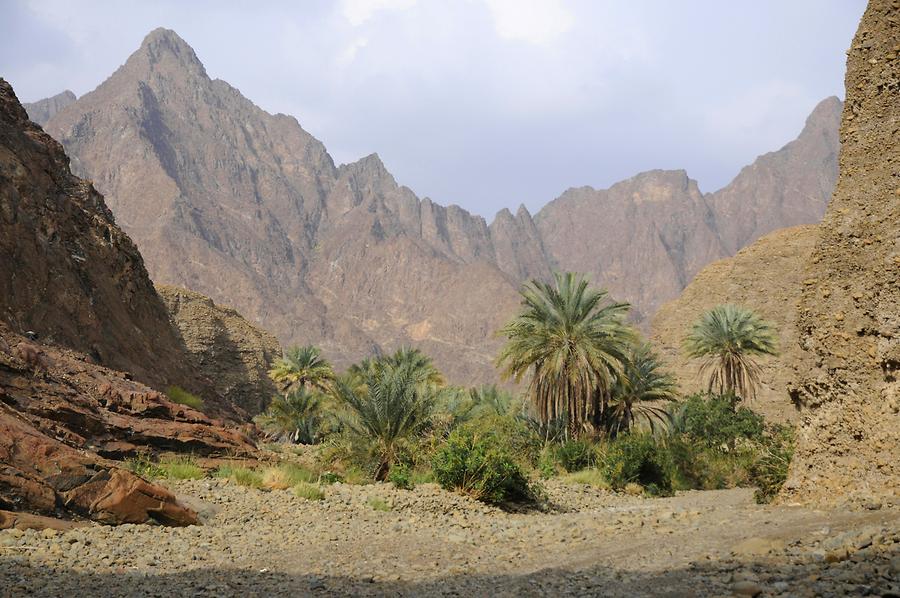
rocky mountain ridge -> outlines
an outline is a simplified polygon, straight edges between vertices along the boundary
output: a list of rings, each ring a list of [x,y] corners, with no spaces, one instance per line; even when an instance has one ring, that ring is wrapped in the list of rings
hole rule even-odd
[[[701,267],[777,226],[814,222],[822,215],[834,176],[835,138],[837,98],[826,99],[813,113],[799,139],[776,153],[763,156],[720,193],[704,195],[683,171],[650,171],[606,189],[572,188],[533,217],[523,206],[515,214],[503,209],[490,224],[456,206],[442,206],[398,184],[375,154],[351,164],[336,166],[321,143],[303,130],[293,117],[266,114],[224,81],[210,79],[193,50],[172,31],[159,29],[148,35],[141,47],[103,84],[52,116],[46,128],[73,155],[73,167],[103,191],[120,225],[136,240],[154,280],[190,288],[236,309],[278,336],[283,344],[316,343],[341,367],[371,352],[413,343],[431,354],[455,383],[491,382],[497,376],[491,363],[500,342],[493,334],[517,309],[519,284],[532,277],[546,278],[553,269],[584,271],[618,298],[633,302],[636,320],[645,321],[663,301],[675,297]],[[740,215],[747,211],[758,216],[743,228]]]

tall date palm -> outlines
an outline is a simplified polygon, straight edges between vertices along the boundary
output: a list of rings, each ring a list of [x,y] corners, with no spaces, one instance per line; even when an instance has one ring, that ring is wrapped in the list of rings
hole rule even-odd
[[[534,280],[524,286],[522,293],[523,310],[499,332],[508,339],[497,360],[504,378],[519,381],[530,374],[528,393],[538,417],[544,424],[565,416],[570,434],[577,436],[590,425],[598,426],[614,380],[623,374],[623,363],[634,333],[623,321],[630,305],[608,301],[606,290],[592,289],[582,275],[571,273],[556,273],[554,285]]]
[[[759,379],[760,367],[754,357],[777,354],[776,338],[773,327],[750,310],[734,305],[727,304],[717,306],[702,315],[694,325],[684,344],[689,357],[700,360],[700,376],[708,376],[708,391],[731,397],[733,406],[740,398],[749,400],[755,397]]]
[[[292,347],[285,350],[282,358],[278,359],[268,373],[271,379],[281,386],[284,391],[303,389],[318,390],[326,393],[335,377],[332,366],[321,355],[320,351],[317,347],[309,345],[301,347]]]

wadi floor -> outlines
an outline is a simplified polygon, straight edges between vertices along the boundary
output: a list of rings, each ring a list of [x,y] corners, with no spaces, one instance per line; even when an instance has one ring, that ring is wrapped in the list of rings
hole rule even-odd
[[[388,486],[329,486],[324,501],[306,501],[286,491],[262,491],[241,487],[222,479],[167,483],[202,512],[207,524],[188,528],[137,526],[106,527],[95,525],[63,533],[0,531],[0,596],[242,596],[387,595],[523,596],[534,595],[674,596],[759,595],[799,596],[862,595],[900,596],[900,512],[873,504],[868,511],[814,511],[796,507],[755,505],[750,490],[690,492],[666,499],[649,499],[615,494],[579,485],[547,484],[551,509],[507,513],[424,484],[408,492]],[[390,511],[373,509],[373,498],[383,499]]]

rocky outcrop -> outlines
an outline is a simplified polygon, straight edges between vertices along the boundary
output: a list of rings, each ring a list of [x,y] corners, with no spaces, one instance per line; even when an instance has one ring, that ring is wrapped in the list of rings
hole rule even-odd
[[[71,174],[68,159],[60,145],[30,121],[9,84],[0,79],[0,318],[18,333],[33,332],[40,340],[70,347],[90,356],[98,364],[131,373],[139,380],[160,389],[176,384],[203,395],[213,412],[229,411],[187,365],[187,354],[149,278],[141,256],[129,237],[117,227],[101,196],[90,183]]]
[[[340,367],[376,351],[411,343],[433,353],[438,366],[457,384],[495,381],[493,359],[500,343],[494,333],[518,308],[520,283],[531,278],[547,278],[553,269],[584,271],[618,298],[633,303],[636,321],[644,322],[662,302],[675,297],[703,266],[777,226],[816,221],[823,211],[835,174],[826,157],[835,153],[833,100],[816,110],[797,142],[761,159],[718,196],[703,195],[683,171],[652,171],[605,189],[573,188],[532,217],[527,210],[501,211],[491,223],[456,206],[442,206],[398,184],[376,154],[336,167],[324,147],[289,116],[267,114],[223,81],[211,80],[193,50],[173,32],[161,29],[151,32],[140,47],[108,80],[51,118],[46,129],[66,146],[76,171],[91,178],[106,195],[117,220],[136,242],[155,281],[187,287],[233,308],[274,333],[284,345],[315,343]],[[722,236],[718,223],[727,223],[727,240]]]
[[[840,174],[835,192],[822,224],[820,238],[806,266],[804,287],[800,300],[798,323],[802,352],[791,394],[803,409],[797,450],[783,494],[786,500],[829,503],[842,500],[877,503],[888,497],[895,502],[900,485],[900,258],[900,184],[897,177],[900,148],[897,133],[900,123],[900,13],[896,0],[871,0],[848,53],[845,103],[841,128]]]
[[[251,415],[255,415],[263,411],[277,391],[267,373],[273,361],[281,357],[282,349],[274,336],[244,319],[236,310],[217,305],[209,298],[189,290],[166,285],[156,285],[157,289],[192,356],[192,366],[213,382],[215,392]]]
[[[674,373],[683,392],[689,394],[706,390],[705,382],[699,375],[698,366],[685,356],[682,344],[692,325],[704,312],[717,305],[731,303],[749,308],[773,324],[778,333],[780,355],[757,360],[761,366],[760,382],[756,398],[747,405],[773,422],[794,422],[798,419],[797,411],[791,404],[787,390],[793,371],[792,367],[800,353],[796,326],[797,306],[804,279],[803,266],[808,260],[818,238],[818,228],[814,226],[801,226],[784,229],[768,234],[730,258],[722,259],[704,267],[678,298],[663,305],[654,316],[652,324],[652,341],[669,370]]]
[[[45,125],[47,121],[63,108],[75,102],[77,98],[73,92],[67,90],[51,97],[43,99],[33,103],[25,103],[23,106],[31,120],[41,126]]]
[[[244,435],[199,412],[175,403],[133,377],[161,386],[173,382],[208,389],[188,364],[188,355],[146,273],[141,257],[128,237],[115,224],[100,195],[88,183],[72,175],[61,147],[29,120],[9,85],[0,79],[0,510],[24,511],[49,516],[83,517],[106,523],[134,523],[151,521],[174,525],[196,524],[197,515],[164,489],[147,482],[107,460],[153,450],[180,451],[198,454],[249,454],[255,449]],[[209,411],[233,416],[239,412],[212,392],[204,393]],[[3,515],[4,525],[21,525],[20,519]]]
[[[166,490],[146,482],[108,460],[150,451],[174,451],[205,455],[250,455],[255,449],[246,437],[197,411],[171,402],[166,396],[132,380],[129,375],[94,365],[88,357],[67,349],[35,343],[10,331],[0,322],[0,509],[31,512],[50,516],[83,517],[106,523],[139,523],[153,520],[163,524],[182,525],[197,523],[196,515]]]

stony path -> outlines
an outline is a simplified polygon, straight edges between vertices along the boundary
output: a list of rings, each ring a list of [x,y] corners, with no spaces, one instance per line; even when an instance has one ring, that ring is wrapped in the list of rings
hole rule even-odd
[[[496,596],[601,594],[615,596],[656,595],[684,596],[727,595],[900,595],[900,512],[885,509],[862,512],[824,512],[754,505],[751,491],[688,492],[669,499],[645,499],[608,493],[583,486],[552,484],[547,489],[553,507],[542,511],[508,513],[443,491],[430,484],[405,492],[386,486],[330,486],[324,501],[310,502],[283,491],[262,492],[214,479],[170,484],[176,492],[194,502],[208,520],[205,526],[179,529],[143,526],[85,527],[62,534],[0,531],[0,595],[172,596],[423,595]],[[390,511],[373,509],[373,497],[388,503]]]

